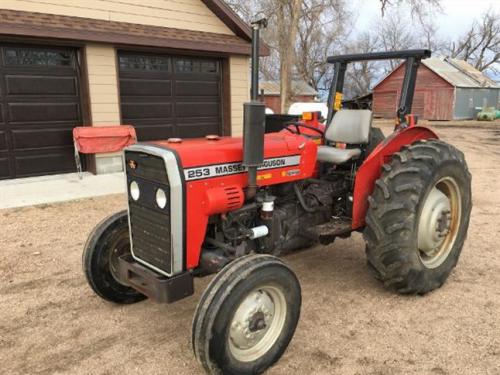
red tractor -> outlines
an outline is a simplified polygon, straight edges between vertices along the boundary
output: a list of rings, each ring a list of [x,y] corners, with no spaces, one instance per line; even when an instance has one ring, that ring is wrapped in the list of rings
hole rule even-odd
[[[168,304],[193,294],[193,277],[217,273],[199,300],[192,327],[192,344],[195,356],[207,372],[213,374],[254,374],[263,372],[280,358],[294,335],[301,308],[301,287],[294,273],[278,256],[319,243],[326,244],[357,231],[364,234],[369,269],[387,288],[404,294],[424,294],[442,286],[457,262],[467,234],[471,209],[471,177],[462,152],[440,140],[433,131],[415,124],[411,110],[419,62],[432,54],[427,50],[417,50],[336,56],[327,59],[336,68],[329,99],[330,112],[325,126],[309,115],[276,133],[265,134],[265,106],[257,101],[259,32],[264,22],[253,23],[252,101],[244,105],[244,138],[209,137],[191,140],[176,139],[133,145],[124,151],[124,161],[128,191],[128,210],[115,214],[98,225],[88,239],[83,256],[83,268],[91,288],[103,299],[121,304],[131,304],[148,298]],[[406,67],[395,131],[384,140],[379,129],[372,129],[372,111],[342,109],[342,93],[346,68],[349,62],[380,59],[405,59]]]

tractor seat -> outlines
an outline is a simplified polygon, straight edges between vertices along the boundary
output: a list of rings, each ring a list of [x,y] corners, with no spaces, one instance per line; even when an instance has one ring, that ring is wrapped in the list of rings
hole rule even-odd
[[[353,147],[348,147],[351,145],[359,146],[368,144],[370,139],[370,133],[372,122],[372,111],[368,110],[349,110],[345,109],[337,112],[334,116],[326,132],[325,137],[328,142],[337,143],[342,143],[347,144],[348,148],[344,149],[336,148],[332,146],[319,146],[317,155],[318,161],[327,163],[338,164],[342,164],[348,161],[359,158],[362,152],[361,148]]]
[[[341,149],[330,146],[319,146],[318,151],[317,157],[320,162],[325,162],[335,164],[342,164],[350,160],[355,159],[359,157],[361,153],[361,149],[357,148],[349,149]]]

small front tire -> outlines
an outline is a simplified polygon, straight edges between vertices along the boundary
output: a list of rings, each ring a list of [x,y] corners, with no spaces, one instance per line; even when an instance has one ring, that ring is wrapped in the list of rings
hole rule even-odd
[[[118,258],[123,255],[130,253],[130,242],[127,211],[122,211],[107,218],[97,225],[89,236],[84,249],[82,260],[83,266],[83,270],[89,285],[96,294],[108,301],[120,304],[132,304],[146,299],[146,296],[138,292],[134,289],[120,282],[118,272]]]
[[[224,268],[211,282],[202,296],[195,313],[192,338],[193,348],[196,358],[209,374],[260,374],[276,362],[282,356],[293,336],[300,316],[301,298],[300,285],[294,273],[278,258],[268,255],[252,255],[238,259]]]

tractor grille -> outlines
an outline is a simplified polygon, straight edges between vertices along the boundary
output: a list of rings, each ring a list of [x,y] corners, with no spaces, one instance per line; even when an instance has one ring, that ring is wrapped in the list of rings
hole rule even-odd
[[[160,157],[137,152],[125,152],[125,159],[127,177],[130,227],[133,254],[136,259],[166,274],[172,274],[172,251],[171,228],[170,191],[166,169],[163,161]],[[158,189],[162,189],[168,198],[166,207],[162,209],[156,204],[156,194]],[[130,184],[134,181],[138,184],[140,192],[139,200],[135,201],[130,194]]]
[[[172,254],[170,232],[170,216],[166,216],[137,204],[130,204],[130,224],[132,229],[131,233],[133,244],[133,249],[135,257],[150,265],[151,265],[167,273],[171,273],[171,256]]]

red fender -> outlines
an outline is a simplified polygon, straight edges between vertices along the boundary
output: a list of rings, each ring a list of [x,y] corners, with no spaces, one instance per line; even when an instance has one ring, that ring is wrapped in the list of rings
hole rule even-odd
[[[359,169],[356,175],[355,180],[353,200],[353,212],[352,229],[355,230],[365,226],[365,218],[368,208],[368,197],[373,191],[375,183],[381,173],[381,167],[390,161],[392,155],[400,150],[403,146],[411,144],[418,140],[429,139],[438,139],[438,136],[431,130],[425,127],[417,126],[411,127],[395,132],[388,137],[380,144],[376,148],[368,157]]]

